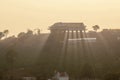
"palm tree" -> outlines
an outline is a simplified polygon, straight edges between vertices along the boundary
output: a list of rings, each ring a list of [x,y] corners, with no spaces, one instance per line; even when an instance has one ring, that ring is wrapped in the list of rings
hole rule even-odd
[[[94,27],[93,25],[93,31],[94,29],[97,33],[98,28],[99,29],[101,28],[97,25],[95,25]]]

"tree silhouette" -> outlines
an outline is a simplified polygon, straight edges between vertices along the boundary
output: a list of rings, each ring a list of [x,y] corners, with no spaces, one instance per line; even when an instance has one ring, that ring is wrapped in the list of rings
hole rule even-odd
[[[94,78],[94,71],[91,65],[87,64],[86,63],[83,67],[81,74],[81,78],[85,78],[89,79]]]
[[[33,34],[33,31],[29,29],[27,30],[27,34]]]
[[[97,25],[95,25],[94,27],[93,25],[93,31],[94,29],[97,33],[98,28],[99,29],[101,28]]]
[[[37,29],[37,32],[40,36],[41,30],[41,29]]]
[[[3,32],[0,32],[0,40],[3,36],[4,38],[4,36]]]
[[[10,68],[12,69],[15,61],[16,59],[16,52],[12,49],[8,50],[8,52],[6,54],[6,60]]]
[[[104,75],[104,80],[119,80],[119,73],[115,73],[111,72],[113,73],[108,73]]]
[[[8,33],[9,35],[9,30],[4,30],[4,32],[3,32],[6,38],[7,38]]]
[[[26,33],[25,32],[21,32],[18,34],[18,38],[19,38],[23,37]]]

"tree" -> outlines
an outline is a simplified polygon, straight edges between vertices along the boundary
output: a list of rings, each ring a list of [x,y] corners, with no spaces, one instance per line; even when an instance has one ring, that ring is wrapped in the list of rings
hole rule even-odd
[[[33,34],[33,31],[29,29],[27,30],[27,34]]]
[[[4,38],[4,36],[3,32],[0,32],[0,40],[3,36]]]
[[[37,29],[38,34],[40,35],[41,31],[41,29]]]
[[[115,73],[111,72],[113,73],[108,73],[104,75],[104,80],[119,80],[119,73]]]
[[[41,29],[37,28],[38,29],[34,29],[34,33],[38,34],[39,36],[41,33]]]
[[[9,35],[9,30],[4,30],[4,32],[3,32],[6,38],[7,38],[8,33]]]
[[[97,33],[98,28],[99,29],[101,28],[97,25],[95,25],[94,27],[93,25],[93,31],[94,29]]]
[[[16,52],[12,49],[8,50],[8,52],[6,54],[6,60],[10,68],[12,69],[15,61],[16,59]]]
[[[33,31],[29,29],[28,28],[26,35],[28,37],[33,36]]]
[[[18,38],[24,37],[26,33],[25,32],[21,32],[18,34]]]
[[[85,64],[83,67],[81,74],[81,78],[84,78],[82,79],[87,78],[88,79],[95,78],[94,70],[93,69],[91,65],[89,64]]]

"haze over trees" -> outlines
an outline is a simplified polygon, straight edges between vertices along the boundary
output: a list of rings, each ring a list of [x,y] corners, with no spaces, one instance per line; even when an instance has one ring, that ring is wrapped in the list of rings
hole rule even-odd
[[[17,37],[14,36],[8,37],[7,36],[9,32],[9,30],[6,30],[2,32],[0,32],[0,39],[3,37],[5,37],[5,39],[1,40],[0,41],[0,72],[7,71],[11,65],[14,69],[22,69],[20,68],[28,69],[32,72],[38,76],[42,76],[51,77],[53,74],[55,70],[68,72],[70,76],[77,79],[78,78],[82,78],[86,77],[91,78],[105,78],[105,80],[110,80],[108,76],[111,75],[112,80],[118,80],[114,78],[114,74],[115,76],[119,74],[120,74],[120,29],[104,29],[100,32],[97,32],[97,31],[100,27],[97,25],[96,25],[93,27],[95,31],[90,31],[86,33],[87,37],[92,38],[96,38],[96,42],[92,43],[84,43],[86,50],[83,55],[82,53],[83,47],[80,47],[77,49],[80,54],[77,54],[76,52],[74,52],[73,48],[76,47],[74,42],[69,44],[68,50],[69,54],[61,54],[61,46],[64,44],[58,40],[64,36],[57,36],[57,39],[56,39],[48,34],[46,34],[40,33],[40,29],[37,29],[37,33],[32,30],[28,30],[26,33],[24,32],[19,33]],[[89,55],[85,57],[85,54],[87,55]],[[76,54],[74,54],[72,53],[76,53]]]

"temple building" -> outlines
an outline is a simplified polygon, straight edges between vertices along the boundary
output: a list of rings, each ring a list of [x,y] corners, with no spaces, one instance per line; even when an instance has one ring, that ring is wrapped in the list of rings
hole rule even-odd
[[[56,41],[67,42],[63,40],[66,39],[64,40],[69,40],[71,38],[75,39],[75,38],[79,39],[77,38],[84,38],[85,37],[85,33],[86,27],[83,23],[65,23],[60,22],[56,23],[49,27],[49,28],[51,32],[51,34]]]
[[[52,31],[50,32],[52,33],[56,31],[85,31],[86,26],[82,23],[65,23],[59,22],[57,23],[56,23],[49,27],[51,28],[48,28]]]
[[[55,69],[60,71],[62,72],[66,72],[70,74],[73,69],[77,71],[76,69],[78,68],[74,68],[71,66],[83,65],[85,62],[86,64],[89,60],[88,55],[90,50],[88,50],[89,48],[87,47],[89,47],[87,43],[85,42],[91,42],[96,40],[96,38],[92,38],[92,39],[87,37],[86,29],[86,25],[85,27],[84,23],[66,23],[58,22],[60,23],[56,23],[50,26],[49,25],[49,30],[52,32],[50,33],[45,45],[44,46],[42,50],[40,56],[41,54],[40,58],[40,60],[41,58],[40,63],[47,67],[47,71],[50,72],[54,71]],[[62,74],[61,76],[58,72],[57,76],[57,80],[69,80],[69,76],[65,76]],[[50,65],[52,65],[50,64],[55,65],[50,67],[48,66]],[[42,69],[46,71],[46,68]],[[48,59],[44,61],[43,60],[43,59]],[[82,62],[83,64],[81,64]]]

